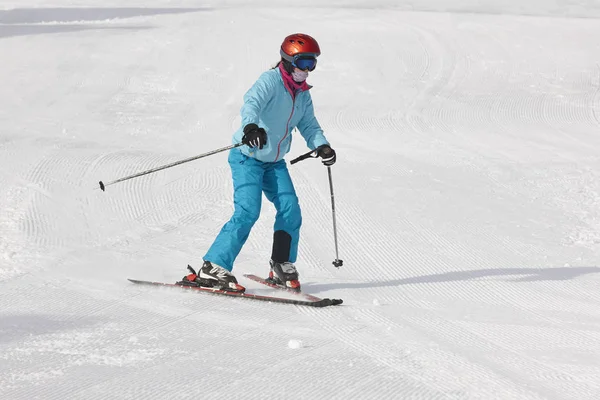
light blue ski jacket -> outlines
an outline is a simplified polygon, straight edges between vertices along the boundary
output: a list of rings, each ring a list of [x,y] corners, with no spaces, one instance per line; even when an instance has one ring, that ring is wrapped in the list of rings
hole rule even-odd
[[[235,133],[233,137],[233,143],[241,142],[243,135],[243,127],[251,123],[256,124],[267,132],[267,141],[263,149],[251,148],[245,145],[240,147],[241,152],[248,156],[264,162],[275,162],[280,160],[289,152],[292,141],[292,131],[296,127],[304,138],[309,148],[314,149],[328,143],[315,116],[311,96],[308,90],[298,91],[294,98],[286,86],[279,67],[264,72],[244,96],[244,104],[241,109],[241,126]]]

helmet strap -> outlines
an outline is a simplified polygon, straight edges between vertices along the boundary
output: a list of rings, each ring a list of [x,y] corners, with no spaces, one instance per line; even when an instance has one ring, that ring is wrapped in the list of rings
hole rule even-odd
[[[287,60],[282,58],[281,61],[281,62],[283,65],[284,70],[289,74],[291,75],[293,73],[294,69],[294,68],[291,62]]]

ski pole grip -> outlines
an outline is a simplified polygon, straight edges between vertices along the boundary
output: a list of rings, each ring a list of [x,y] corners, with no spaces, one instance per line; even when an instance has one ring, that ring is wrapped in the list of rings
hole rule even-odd
[[[312,158],[316,157],[316,150],[311,150],[311,151],[304,154],[290,161],[290,165],[291,163],[292,165],[300,161],[304,160],[308,158]]]

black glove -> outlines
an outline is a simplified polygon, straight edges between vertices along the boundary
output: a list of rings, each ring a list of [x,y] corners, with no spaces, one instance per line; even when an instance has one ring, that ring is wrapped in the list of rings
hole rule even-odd
[[[316,149],[317,153],[317,156],[323,158],[322,163],[327,166],[330,166],[336,163],[336,154],[334,150],[328,145],[321,145]]]
[[[242,143],[247,145],[252,148],[257,147],[262,150],[267,140],[267,136],[266,132],[263,128],[259,128],[256,124],[252,123],[245,126],[243,130],[244,134],[242,138]]]

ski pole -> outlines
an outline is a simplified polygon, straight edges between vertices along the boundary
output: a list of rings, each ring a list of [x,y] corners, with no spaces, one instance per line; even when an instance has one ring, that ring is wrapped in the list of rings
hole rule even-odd
[[[339,259],[338,252],[337,226],[336,222],[335,207],[334,194],[333,187],[331,170],[331,166],[327,166],[329,182],[331,197],[332,212],[333,224],[334,237],[335,247],[335,253],[336,257],[332,264],[337,268],[341,267],[343,264],[343,260]]]
[[[238,147],[242,145],[242,143],[238,143],[232,145],[215,150],[192,157],[172,163],[158,167],[145,171],[129,176],[105,183],[101,180],[99,183],[101,191],[105,191],[106,186],[112,185],[120,182],[141,176],[156,172],[165,169],[188,162],[228,150]]]
[[[317,156],[317,151],[315,150],[311,150],[311,151],[304,154],[290,161],[290,165],[291,163],[292,165],[300,161],[304,160],[308,158],[316,158]]]
[[[335,253],[336,257],[332,264],[337,268],[341,267],[343,264],[343,260],[339,259],[338,250],[337,227],[335,211],[335,206],[333,186],[331,170],[331,166],[327,166],[331,198],[332,209],[333,225],[335,248]],[[317,150],[312,150],[290,161],[290,164],[294,164],[300,161],[304,160],[308,158],[318,158]]]

